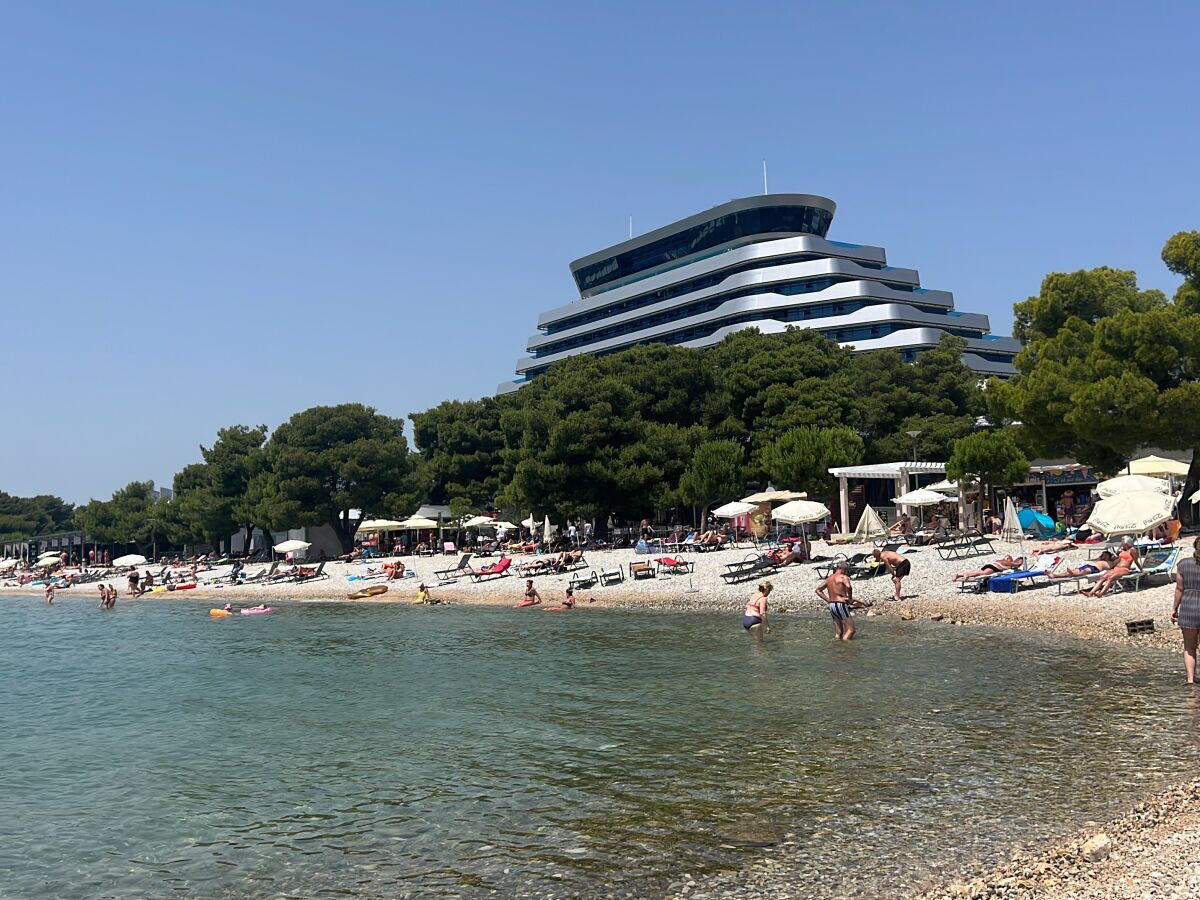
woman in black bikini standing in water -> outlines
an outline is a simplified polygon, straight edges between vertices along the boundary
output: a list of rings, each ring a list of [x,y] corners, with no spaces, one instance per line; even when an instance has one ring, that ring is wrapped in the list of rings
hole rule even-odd
[[[773,589],[772,585],[768,580],[758,584],[758,590],[747,603],[742,620],[743,627],[755,639],[761,640],[765,632],[770,632],[768,621],[768,604],[767,599]]]

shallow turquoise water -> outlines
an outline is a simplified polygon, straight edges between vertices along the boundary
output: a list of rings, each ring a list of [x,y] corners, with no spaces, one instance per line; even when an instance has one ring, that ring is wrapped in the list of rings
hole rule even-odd
[[[587,610],[549,615],[533,610],[296,604],[257,619],[209,620],[206,603],[120,604],[111,614],[62,595],[52,609],[31,598],[0,600],[0,798],[0,893],[7,896],[374,897],[499,894],[507,896],[653,895],[677,879],[751,864],[763,853],[788,853],[804,871],[812,896],[872,895],[947,868],[994,860],[1018,840],[1057,834],[1113,812],[1200,764],[1200,710],[1182,689],[1177,660],[1097,643],[1047,640],[999,631],[863,619],[861,641],[838,645],[824,618],[783,619],[762,647],[748,641],[735,616]]]

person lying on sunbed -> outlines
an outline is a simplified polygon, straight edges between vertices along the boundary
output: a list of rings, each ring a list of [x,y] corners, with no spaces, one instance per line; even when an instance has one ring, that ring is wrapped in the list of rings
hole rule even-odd
[[[781,548],[771,551],[767,555],[779,566],[785,566],[795,563],[804,563],[808,558],[803,551],[803,547],[796,549],[798,545],[793,545],[793,549],[785,549]]]
[[[907,513],[901,513],[900,517],[889,529],[889,534],[895,535],[902,534],[912,534],[912,527],[910,518]]]
[[[389,570],[386,580],[389,581],[399,580],[405,577],[406,567],[403,562],[398,561],[393,565],[385,564],[384,569]]]
[[[1101,553],[1099,557],[1075,568],[1068,567],[1060,572],[1047,572],[1047,578],[1079,578],[1111,570],[1116,560],[1115,554],[1106,550]]]
[[[1076,549],[1076,544],[1069,540],[1049,540],[1031,551],[1034,556],[1059,553],[1071,550]]]
[[[998,559],[994,562],[983,565],[980,569],[968,572],[958,573],[952,577],[952,583],[973,578],[995,575],[1007,570],[1018,571],[1022,569],[1025,564],[1025,558],[1008,556]]]

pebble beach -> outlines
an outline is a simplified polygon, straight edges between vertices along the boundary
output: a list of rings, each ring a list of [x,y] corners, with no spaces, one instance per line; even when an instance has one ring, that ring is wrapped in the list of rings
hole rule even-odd
[[[923,900],[946,897],[1175,898],[1200,896],[1200,784],[1197,780],[1154,797],[1131,798],[1137,805],[1116,822],[1090,823],[1087,830],[1042,853],[1014,847],[1012,862],[987,872],[958,873],[944,884],[897,886],[896,896],[918,896]],[[904,580],[902,602],[893,602],[891,580],[885,576],[854,582],[856,597],[872,605],[856,613],[861,634],[868,637],[872,618],[890,616],[948,627],[994,626],[1031,629],[1139,647],[1160,657],[1163,668],[1178,667],[1183,691],[1179,632],[1169,621],[1174,586],[1168,583],[1093,600],[1043,580],[1014,594],[961,593],[951,577],[1008,553],[1028,553],[1032,546],[996,543],[996,554],[944,561],[933,547],[912,549],[912,574]],[[728,564],[757,554],[750,546],[684,555],[694,571],[633,580],[628,573],[629,562],[651,559],[628,550],[587,553],[585,567],[573,573],[536,576],[533,580],[546,606],[561,601],[571,576],[622,568],[623,582],[576,588],[577,615],[598,607],[727,612],[735,618],[760,579],[772,581],[771,610],[772,617],[825,615],[814,591],[819,580],[812,563],[786,566],[744,583],[728,584],[721,576]],[[326,563],[327,578],[303,583],[228,585],[229,566],[199,572],[197,589],[126,597],[124,571],[104,580],[119,590],[118,603],[194,603],[199,609],[231,603],[237,606],[318,602],[385,604],[413,602],[423,581],[437,600],[451,604],[514,605],[522,598],[524,579],[514,566],[534,558],[517,556],[508,576],[475,582],[469,577],[440,578],[434,573],[454,566],[458,557],[403,558],[417,576],[387,583],[388,592],[364,600],[347,599],[355,590],[385,582],[361,579],[382,561]],[[789,879],[785,852],[770,852],[738,874],[673,885],[672,897],[804,897],[803,886]],[[817,541],[812,548],[817,557],[868,552],[870,545],[829,546]],[[95,583],[63,589],[58,598],[99,599]],[[40,596],[42,588],[3,583],[4,594]],[[1153,619],[1154,632],[1129,636],[1126,622]],[[1063,552],[1064,563],[1075,567],[1089,559],[1085,548]],[[499,559],[474,560],[476,566]]]

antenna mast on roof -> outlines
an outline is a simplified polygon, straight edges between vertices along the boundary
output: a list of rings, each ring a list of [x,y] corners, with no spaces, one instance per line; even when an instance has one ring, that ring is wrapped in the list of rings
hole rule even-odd
[[[768,188],[768,183],[767,162],[764,158],[762,162],[763,180],[763,194],[765,195],[769,193]]]
[[[633,218],[631,214],[629,217],[629,238],[632,239],[633,235]]]

